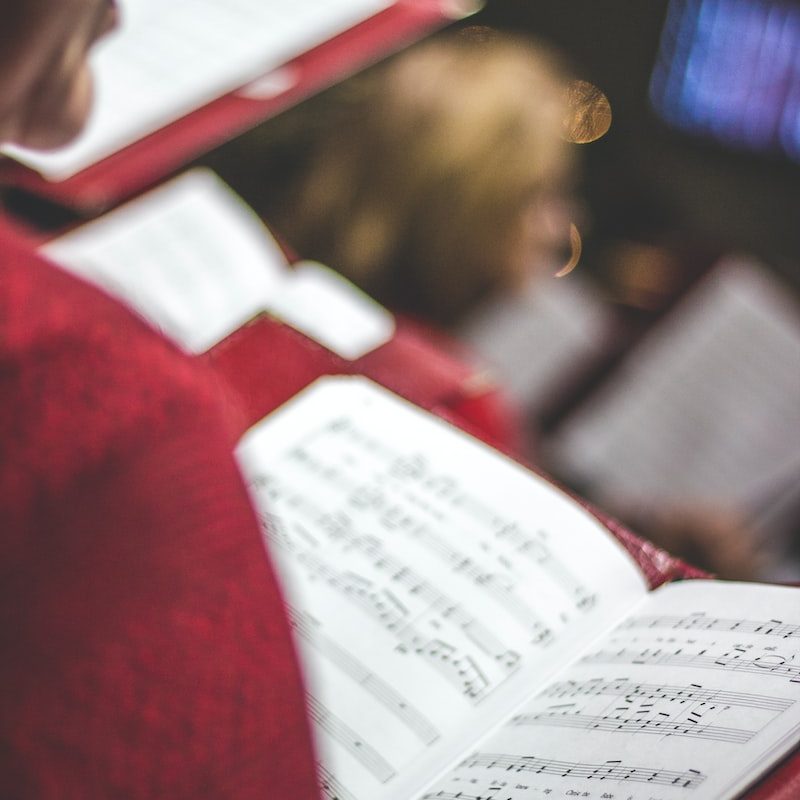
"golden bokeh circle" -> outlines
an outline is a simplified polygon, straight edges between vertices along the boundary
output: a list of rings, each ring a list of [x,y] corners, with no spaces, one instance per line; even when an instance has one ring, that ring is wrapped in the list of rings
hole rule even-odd
[[[564,138],[571,143],[583,144],[595,141],[607,133],[611,125],[612,119],[612,111],[608,98],[599,88],[587,81],[581,80],[574,80],[568,86],[566,90],[567,115],[564,121]]]
[[[570,257],[567,263],[555,273],[555,278],[562,278],[570,274],[577,266],[581,257],[583,248],[581,235],[576,225],[571,222],[569,231],[570,253]]]

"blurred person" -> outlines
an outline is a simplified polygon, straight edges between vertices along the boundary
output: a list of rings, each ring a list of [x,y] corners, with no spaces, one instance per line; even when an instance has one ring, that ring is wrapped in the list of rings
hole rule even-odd
[[[441,386],[454,421],[509,453],[523,454],[530,446],[520,410],[492,374],[492,369],[458,335],[458,326],[490,298],[512,292],[553,273],[569,242],[574,151],[564,138],[568,96],[564,68],[555,54],[531,41],[475,26],[429,39],[293,108],[203,160],[233,185],[295,254],[327,264],[399,316],[395,344],[402,349],[408,339],[432,363],[450,359],[453,372],[469,376],[460,386]]]
[[[771,566],[769,549],[759,542],[754,530],[744,514],[729,506],[711,503],[686,503],[676,502],[659,507],[652,503],[647,505],[608,501],[606,497],[600,501],[603,508],[613,514],[654,544],[675,556],[723,580],[746,581],[765,580],[764,572]]]
[[[9,800],[60,798],[288,798],[306,800],[318,797],[301,684],[285,616],[254,513],[233,459],[234,434],[215,380],[198,360],[189,359],[123,306],[37,256],[32,243],[0,219],[0,541],[3,569],[0,592],[2,714],[0,720],[0,794]],[[42,148],[64,144],[80,130],[90,107],[91,83],[86,57],[91,44],[114,24],[116,11],[108,0],[0,0],[0,140]]]
[[[0,65],[2,69],[2,96],[0,100],[0,141],[11,142],[34,148],[47,149],[68,143],[82,128],[90,109],[92,94],[92,79],[87,59],[88,50],[97,39],[114,28],[117,20],[116,5],[108,0],[89,2],[70,0],[59,3],[34,0],[21,4],[4,1],[2,5],[3,26],[0,36]]]
[[[450,329],[491,296],[518,287],[552,261],[553,254],[567,246],[572,209],[569,199],[574,153],[563,137],[566,109],[566,84],[559,61],[551,52],[529,41],[481,28],[443,35],[417,45],[292,110],[240,140],[214,164],[302,257],[314,259],[333,267],[389,309]]]

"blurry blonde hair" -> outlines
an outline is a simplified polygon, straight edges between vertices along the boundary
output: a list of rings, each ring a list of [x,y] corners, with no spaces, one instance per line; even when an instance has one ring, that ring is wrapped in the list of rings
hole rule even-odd
[[[461,34],[432,39],[349,81],[318,107],[308,161],[288,198],[270,220],[302,256],[326,262],[388,306],[444,324],[452,324],[487,295],[518,282],[512,256],[521,234],[523,212],[562,178],[570,160],[562,135],[564,91],[557,63],[549,53],[528,42],[497,34],[475,38]]]

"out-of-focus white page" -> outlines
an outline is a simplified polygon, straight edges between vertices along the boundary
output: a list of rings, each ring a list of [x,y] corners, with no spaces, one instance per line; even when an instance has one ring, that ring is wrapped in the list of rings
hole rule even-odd
[[[457,768],[423,793],[424,800],[495,798],[502,800],[537,800],[541,797],[634,800],[724,800],[732,798],[800,742],[800,589],[750,584],[694,581],[668,585],[655,591],[607,637],[589,647],[574,664],[521,709],[516,710],[501,729],[479,743]]]
[[[306,261],[293,265],[290,276],[279,291],[274,293],[266,307],[271,313],[346,359],[355,360],[390,340],[395,332],[395,321],[393,315],[339,274],[319,263]]]
[[[732,258],[722,263],[639,345],[610,385],[563,426],[549,451],[558,466],[589,484],[607,501],[649,504],[705,502],[737,507],[756,515],[780,487],[795,486],[800,473],[800,308],[761,265],[745,259]]]
[[[153,325],[190,352],[203,352],[266,307],[270,298],[286,278],[289,268],[281,251],[259,219],[213,172],[196,169],[45,246],[43,252],[62,266],[130,304]]]
[[[297,56],[393,4],[393,0],[177,0],[120,0],[122,19],[120,29],[98,44],[92,58],[96,81],[96,105],[86,130],[71,146],[45,155],[11,146],[4,151],[53,180],[63,180],[129,144]]]
[[[490,301],[462,326],[458,334],[492,365],[502,386],[511,394],[519,405],[534,412],[547,402],[582,368],[586,367],[603,352],[611,330],[611,315],[592,293],[591,287],[576,274],[566,280],[532,280],[520,291]]]
[[[353,800],[407,800],[574,654],[646,594],[641,573],[621,547],[596,520],[554,487],[473,439],[361,377],[322,379],[250,431],[239,445],[238,458],[264,520],[266,536],[292,605],[298,642],[303,649],[328,796]]]

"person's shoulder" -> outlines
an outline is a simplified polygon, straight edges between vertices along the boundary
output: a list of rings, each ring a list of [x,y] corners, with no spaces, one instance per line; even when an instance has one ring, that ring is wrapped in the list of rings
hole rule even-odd
[[[198,415],[208,416],[217,402],[214,385],[198,361],[185,355],[119,302],[41,258],[29,244],[0,233],[0,440],[3,444],[5,470],[0,469],[0,491],[13,483],[15,492],[58,491],[86,469],[101,468],[177,426],[191,425]]]

